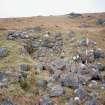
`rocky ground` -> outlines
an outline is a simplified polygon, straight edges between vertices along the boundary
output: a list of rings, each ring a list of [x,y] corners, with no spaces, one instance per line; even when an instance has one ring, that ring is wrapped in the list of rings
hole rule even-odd
[[[26,18],[10,18],[0,19],[0,105],[105,105],[105,13],[87,14],[80,14],[72,13],[67,15],[59,16],[51,16],[45,17],[41,16]]]

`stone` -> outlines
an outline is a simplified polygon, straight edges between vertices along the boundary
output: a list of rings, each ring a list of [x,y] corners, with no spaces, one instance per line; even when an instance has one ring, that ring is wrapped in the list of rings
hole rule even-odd
[[[37,33],[42,31],[40,30],[42,30],[40,26],[37,26],[33,27],[29,27],[24,30],[30,33]]]
[[[73,13],[68,14],[69,17],[78,17],[82,16],[82,14],[71,12]]]
[[[99,25],[105,25],[105,19],[97,19],[96,24]]]
[[[44,97],[40,98],[39,105],[54,105],[53,101],[51,100],[49,96],[42,96]]]
[[[63,95],[64,91],[63,87],[59,85],[57,85],[53,86],[49,91],[49,95],[52,97],[55,97]]]
[[[96,88],[97,86],[97,81],[93,80],[89,83],[89,87]]]
[[[104,71],[105,70],[105,66],[103,64],[99,63],[95,64],[94,63],[93,67],[98,70],[100,71]]]
[[[54,71],[59,70],[63,70],[66,66],[64,59],[61,59],[59,58],[55,60],[50,63],[49,66],[50,70]]]
[[[1,72],[0,73],[0,87],[4,87],[7,86],[7,80],[8,82],[7,75],[5,73]]]
[[[6,57],[7,55],[7,49],[6,48],[2,48],[1,46],[0,51],[0,58]]]
[[[20,72],[26,72],[30,70],[30,65],[28,64],[20,64],[19,67]]]
[[[67,104],[68,105],[74,105],[74,101],[73,98],[70,98]]]
[[[36,82],[36,86],[40,88],[45,89],[47,86],[47,81],[43,79],[37,79]]]
[[[85,46],[96,45],[96,42],[87,38],[88,39],[85,38],[83,39],[81,39],[79,43],[80,46]]]
[[[93,68],[91,71],[90,76],[91,74],[91,80],[102,80],[101,73],[100,75],[99,71]]]
[[[87,96],[87,92],[85,90],[82,86],[78,86],[80,87],[74,91],[77,98],[78,97],[81,99],[85,98]]]
[[[65,75],[61,76],[61,78],[60,82],[61,80],[61,85],[64,86],[75,88],[77,88],[79,84],[78,75],[77,75],[73,73],[66,73],[68,74],[63,74]]]
[[[0,105],[16,105],[18,104],[11,102],[13,101],[5,100],[3,101],[2,102],[1,100]]]
[[[105,58],[105,53],[101,50],[103,49],[97,48],[99,49],[95,49],[93,53],[94,53],[94,58],[97,59],[101,58]]]
[[[86,101],[84,105],[98,105],[95,97],[94,96],[90,96],[87,101]]]

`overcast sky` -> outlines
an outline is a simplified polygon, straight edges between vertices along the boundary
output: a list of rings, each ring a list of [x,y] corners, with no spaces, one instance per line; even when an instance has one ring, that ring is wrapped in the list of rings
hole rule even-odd
[[[105,12],[105,0],[0,0],[0,17],[12,17],[29,16],[44,15],[44,16],[49,15],[59,15],[66,14],[72,12],[77,12],[81,13],[81,12],[85,13],[90,12]]]

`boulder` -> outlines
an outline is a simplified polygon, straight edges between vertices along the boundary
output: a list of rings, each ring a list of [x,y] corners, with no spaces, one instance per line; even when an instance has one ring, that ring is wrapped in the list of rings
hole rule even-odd
[[[7,55],[7,49],[6,48],[2,48],[1,46],[0,51],[0,58],[8,56]]]
[[[42,96],[44,97],[40,98],[39,105],[54,105],[53,101],[51,100],[49,96]]]
[[[59,85],[54,85],[56,86],[51,87],[51,89],[49,89],[49,94],[51,97],[55,97],[63,95],[64,91],[63,87]]]

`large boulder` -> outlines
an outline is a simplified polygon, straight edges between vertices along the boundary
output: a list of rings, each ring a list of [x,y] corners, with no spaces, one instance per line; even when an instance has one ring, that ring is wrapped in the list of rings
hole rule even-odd
[[[7,49],[5,48],[0,48],[0,58],[8,56],[7,55]]]
[[[51,87],[51,89],[49,89],[49,95],[52,97],[60,96],[63,95],[64,91],[63,87],[59,85],[54,85],[56,86]]]

